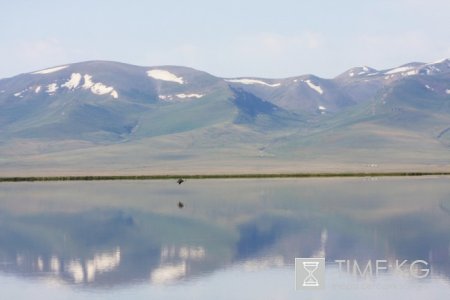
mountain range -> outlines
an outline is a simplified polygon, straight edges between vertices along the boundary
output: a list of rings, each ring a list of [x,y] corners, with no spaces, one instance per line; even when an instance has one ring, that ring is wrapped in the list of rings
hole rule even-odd
[[[331,79],[308,75],[277,79],[249,77],[241,78],[222,78],[187,67],[171,66],[145,67],[106,61],[93,61],[63,65],[18,75],[0,80],[0,175],[85,174],[149,174],[336,171],[441,170],[450,166],[450,59],[445,59],[432,63],[410,63],[390,69],[378,70],[366,66],[353,68]]]

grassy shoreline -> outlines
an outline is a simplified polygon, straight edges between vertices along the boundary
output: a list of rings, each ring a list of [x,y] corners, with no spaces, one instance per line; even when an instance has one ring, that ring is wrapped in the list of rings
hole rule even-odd
[[[448,172],[368,172],[316,173],[284,173],[244,174],[208,174],[188,175],[184,174],[170,175],[110,175],[88,176],[35,176],[23,177],[19,176],[15,177],[0,177],[0,182],[22,182],[45,181],[87,181],[110,180],[163,180],[183,178],[186,179],[245,179],[268,178],[321,178],[344,177],[384,177],[439,176],[450,175],[450,171]]]

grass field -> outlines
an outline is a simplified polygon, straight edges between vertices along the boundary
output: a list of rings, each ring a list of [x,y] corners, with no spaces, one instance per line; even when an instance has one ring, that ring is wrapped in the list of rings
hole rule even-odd
[[[349,172],[347,173],[294,173],[278,174],[274,173],[260,174],[208,174],[188,175],[184,174],[174,175],[122,175],[100,176],[45,176],[41,177],[37,176],[27,177],[0,177],[0,182],[13,182],[36,181],[83,181],[106,180],[165,180],[182,178],[191,180],[200,179],[245,179],[268,178],[313,178],[348,177],[406,177],[429,176],[445,176],[450,175],[450,172],[365,172]]]

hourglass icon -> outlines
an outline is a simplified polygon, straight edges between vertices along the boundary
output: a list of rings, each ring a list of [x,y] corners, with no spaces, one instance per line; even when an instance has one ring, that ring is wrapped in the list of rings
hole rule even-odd
[[[320,262],[314,261],[304,261],[303,263],[302,261],[303,267],[308,273],[303,282],[303,286],[306,287],[317,287],[319,286],[319,282],[315,276],[312,274],[318,269],[319,263]]]
[[[323,289],[325,286],[325,258],[295,258],[295,290],[306,289],[314,290],[317,289]]]

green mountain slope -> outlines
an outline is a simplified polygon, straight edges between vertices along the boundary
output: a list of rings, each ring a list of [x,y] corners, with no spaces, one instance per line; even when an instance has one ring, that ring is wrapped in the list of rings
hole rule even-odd
[[[0,80],[0,157],[1,175],[16,174],[31,174],[134,173],[294,172],[298,171],[446,169],[450,161],[450,60],[444,60],[432,64],[414,63],[382,71],[366,67],[354,68],[332,79],[324,79],[311,75],[282,79],[241,78],[225,79],[189,68],[172,66],[142,67],[113,62],[95,61],[61,66]]]

